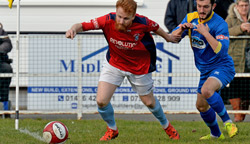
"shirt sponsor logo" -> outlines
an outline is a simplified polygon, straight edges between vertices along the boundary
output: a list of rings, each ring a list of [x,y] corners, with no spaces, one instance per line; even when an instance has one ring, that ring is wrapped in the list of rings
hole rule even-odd
[[[128,50],[128,49],[132,50],[137,44],[138,43],[126,42],[122,41],[114,39],[115,38],[110,38],[110,42],[114,44],[116,48],[117,47],[119,49],[123,49]]]
[[[226,36],[222,35],[218,35],[217,37],[216,35],[216,39],[225,40],[223,39],[228,40],[230,39]]]
[[[206,46],[204,41],[198,37],[194,36],[192,38],[192,46],[197,48],[200,49],[204,49]]]

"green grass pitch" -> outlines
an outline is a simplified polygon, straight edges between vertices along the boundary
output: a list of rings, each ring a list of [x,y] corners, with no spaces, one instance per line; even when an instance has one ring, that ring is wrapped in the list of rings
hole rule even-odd
[[[144,121],[121,120],[121,119],[116,120],[119,131],[119,136],[115,139],[108,142],[100,142],[99,140],[101,136],[105,133],[106,129],[106,123],[101,120],[78,120],[54,119],[62,122],[67,126],[69,130],[69,138],[65,144],[101,144],[105,143],[114,144],[164,144],[168,143],[191,144],[230,144],[249,144],[250,138],[249,133],[250,123],[248,122],[237,123],[239,130],[239,134],[233,138],[229,138],[226,132],[223,128],[223,123],[219,122],[220,127],[225,136],[226,139],[222,141],[215,140],[205,141],[200,141],[199,139],[200,137],[209,133],[209,130],[205,123],[201,121],[171,121],[171,123],[177,130],[180,133],[181,139],[176,141],[170,140],[161,127],[158,121],[153,121],[148,122]],[[42,137],[42,132],[45,125],[52,120],[36,119],[19,119],[19,130],[15,130],[15,119],[0,119],[0,144],[44,144]]]

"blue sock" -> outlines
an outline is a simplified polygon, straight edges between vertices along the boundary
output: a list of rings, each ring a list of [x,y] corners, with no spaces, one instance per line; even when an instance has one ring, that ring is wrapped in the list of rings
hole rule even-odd
[[[106,122],[109,127],[116,127],[116,125],[114,117],[114,110],[110,102],[108,105],[102,108],[99,108],[98,106],[98,111],[101,116],[105,122]]]
[[[168,122],[166,117],[159,102],[157,98],[155,96],[155,107],[153,108],[149,108],[148,106],[148,108],[152,113],[160,122],[160,123],[162,126],[166,124],[168,123],[166,122]]]
[[[200,114],[202,118],[206,124],[210,129],[212,135],[215,136],[219,137],[221,135],[221,131],[220,131],[216,118],[216,114],[215,112],[211,107],[208,111],[204,112],[200,112]]]
[[[211,97],[207,99],[208,104],[213,108],[216,113],[217,111],[217,113],[221,118],[223,122],[225,122],[229,120],[230,120],[230,118],[226,110],[225,106],[221,97],[216,91]]]
[[[9,110],[9,101],[3,101],[3,109],[5,110]]]

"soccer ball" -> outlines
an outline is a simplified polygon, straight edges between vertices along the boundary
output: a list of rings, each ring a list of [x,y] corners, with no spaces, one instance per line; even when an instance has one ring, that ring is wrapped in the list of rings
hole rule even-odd
[[[44,128],[43,133],[43,137],[45,141],[46,142],[50,144],[55,144],[62,143],[66,141],[68,137],[68,130],[66,126],[61,122],[57,121],[51,121],[53,122],[49,122]]]

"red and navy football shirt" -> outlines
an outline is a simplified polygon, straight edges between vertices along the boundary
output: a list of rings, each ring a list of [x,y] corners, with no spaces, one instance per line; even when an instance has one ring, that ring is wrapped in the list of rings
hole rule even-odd
[[[149,32],[158,30],[159,26],[157,23],[151,20],[144,16],[136,14],[135,18],[132,23],[131,27],[128,28],[126,32],[119,32],[115,27],[115,23],[116,13],[109,13],[109,14],[93,19],[89,22],[83,22],[82,25],[83,31],[98,29],[102,29],[109,46],[109,50],[107,52],[106,57],[108,62],[113,66],[121,70],[133,73],[133,74],[140,75],[155,71],[156,67],[156,47],[152,36]]]

